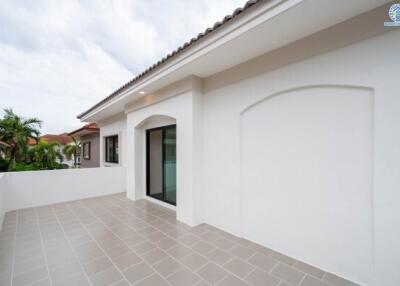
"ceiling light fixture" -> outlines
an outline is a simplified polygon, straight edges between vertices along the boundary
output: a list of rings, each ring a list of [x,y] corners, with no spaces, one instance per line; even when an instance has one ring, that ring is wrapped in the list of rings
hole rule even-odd
[[[139,94],[143,95],[147,93],[143,91],[139,91]]]

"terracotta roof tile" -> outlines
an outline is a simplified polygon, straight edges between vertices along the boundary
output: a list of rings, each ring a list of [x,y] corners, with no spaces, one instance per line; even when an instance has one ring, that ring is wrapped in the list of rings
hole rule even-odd
[[[73,141],[72,138],[67,134],[69,133],[63,133],[58,135],[51,134],[47,134],[42,136],[41,135],[39,139],[50,143],[55,142],[59,143],[61,145],[66,145],[72,142]],[[30,138],[28,142],[29,145],[36,145],[37,143],[35,139],[31,138]]]
[[[196,42],[207,36],[235,18],[242,13],[259,3],[264,2],[269,0],[249,0],[242,8],[238,8],[230,15],[225,16],[221,22],[217,22],[211,27],[206,29],[204,32],[200,33],[195,37],[186,42],[175,50],[169,54],[168,54],[160,60],[132,79],[105,98],[87,110],[77,116],[77,118],[81,118],[90,112],[113,98],[126,89],[134,84],[148,74],[165,63],[191,46]]]
[[[70,136],[72,136],[77,133],[81,131],[85,131],[83,130],[90,131],[99,132],[100,129],[96,123],[89,123],[78,129],[73,131],[68,134]]]

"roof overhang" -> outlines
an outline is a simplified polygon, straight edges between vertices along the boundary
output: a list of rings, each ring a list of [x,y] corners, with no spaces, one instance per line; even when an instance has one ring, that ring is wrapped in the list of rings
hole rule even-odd
[[[81,128],[76,130],[68,134],[70,136],[78,138],[84,136],[92,134],[98,134],[99,132],[99,128],[93,128],[83,127]]]
[[[123,112],[127,104],[138,99],[151,94],[160,89],[184,78],[193,75],[205,78],[249,60],[253,58],[279,48],[358,15],[392,1],[382,0],[338,0],[334,1],[328,0],[273,0],[260,2],[255,9],[250,9],[219,30],[215,31],[194,44],[188,49],[180,53],[110,99],[79,116],[82,121],[97,122],[114,115]],[[144,90],[146,95],[141,94]]]

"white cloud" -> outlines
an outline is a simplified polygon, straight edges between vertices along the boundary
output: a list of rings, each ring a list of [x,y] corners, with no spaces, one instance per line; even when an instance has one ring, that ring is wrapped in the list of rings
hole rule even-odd
[[[150,1],[106,0],[102,1],[90,0],[86,1],[70,0],[60,1],[44,0],[28,1],[0,0],[0,108],[10,107],[23,116],[35,116],[44,120],[43,133],[59,133],[72,130],[82,125],[76,118],[76,115],[93,105],[149,66],[182,44],[218,21],[238,7],[244,4],[244,0],[166,0]]]

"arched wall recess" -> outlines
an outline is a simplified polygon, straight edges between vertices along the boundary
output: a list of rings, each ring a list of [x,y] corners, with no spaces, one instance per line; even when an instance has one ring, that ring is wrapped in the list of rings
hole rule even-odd
[[[374,90],[370,87],[330,85],[316,85],[299,87],[282,91],[263,98],[243,110],[240,115],[241,216],[242,232],[245,237],[303,261],[323,268],[358,282],[367,283],[373,280],[374,273],[373,200],[373,130]]]

